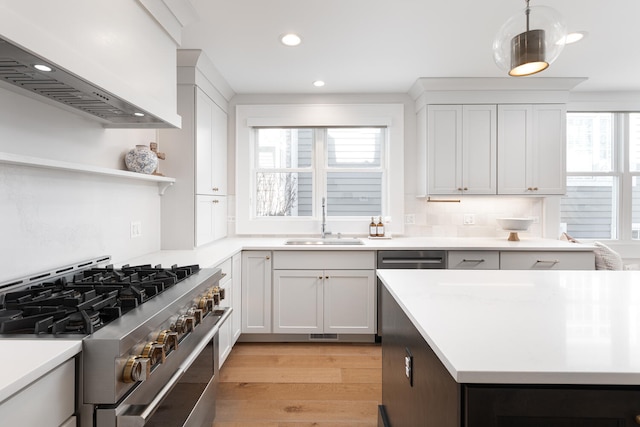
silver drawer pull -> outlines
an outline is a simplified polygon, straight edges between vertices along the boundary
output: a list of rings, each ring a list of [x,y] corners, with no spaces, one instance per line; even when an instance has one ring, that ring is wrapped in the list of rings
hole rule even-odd
[[[485,262],[485,259],[463,259],[462,262],[465,263],[481,263]]]
[[[559,260],[536,260],[536,263],[548,263],[555,264],[559,263]]]

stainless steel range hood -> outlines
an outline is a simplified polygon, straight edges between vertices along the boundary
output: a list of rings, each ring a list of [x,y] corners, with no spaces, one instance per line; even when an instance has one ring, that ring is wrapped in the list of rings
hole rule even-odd
[[[0,38],[0,81],[5,82],[30,92],[62,104],[69,110],[77,112],[83,116],[94,119],[109,127],[154,128],[171,128],[175,126],[98,87],[66,70],[15,45]],[[37,64],[44,64],[50,67],[52,71],[40,71],[33,66]]]

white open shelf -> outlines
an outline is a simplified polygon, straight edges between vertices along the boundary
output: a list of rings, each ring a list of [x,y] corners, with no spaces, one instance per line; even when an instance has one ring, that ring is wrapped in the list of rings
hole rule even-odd
[[[96,166],[61,161],[0,152],[0,163],[33,167],[51,169],[110,176],[133,180],[157,182],[159,194],[163,195],[167,188],[175,183],[175,178],[145,174]]]

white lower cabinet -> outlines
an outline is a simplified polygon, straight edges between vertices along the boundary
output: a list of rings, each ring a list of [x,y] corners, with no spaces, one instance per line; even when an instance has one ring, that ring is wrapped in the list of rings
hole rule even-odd
[[[47,427],[76,426],[75,411],[75,384],[76,372],[75,359],[70,359],[52,370],[0,404],[0,424],[4,426]]]
[[[274,253],[273,294],[273,333],[299,333],[372,334],[376,332],[375,252],[336,252],[320,251],[298,252],[283,251]],[[330,266],[340,269],[322,268]]]
[[[272,285],[271,280],[272,268],[271,251],[243,251],[242,256],[241,281],[242,307],[241,311],[242,321],[242,333],[272,333],[271,318],[271,300]]]
[[[231,257],[216,267],[221,269],[224,276],[219,283],[221,293],[224,292],[225,298],[221,300],[219,306],[222,307],[232,307],[233,296],[233,285],[232,264]],[[224,323],[219,326],[219,331],[218,335],[219,339],[219,365],[221,368],[230,353],[233,345],[232,338],[232,318],[228,317]]]
[[[231,318],[232,346],[236,343],[241,334],[242,330],[242,275],[241,268],[242,256],[239,254],[232,256],[232,298],[231,305],[233,309]]]

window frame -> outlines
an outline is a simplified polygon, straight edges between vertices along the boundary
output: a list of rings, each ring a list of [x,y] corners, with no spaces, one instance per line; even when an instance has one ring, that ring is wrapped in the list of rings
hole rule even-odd
[[[613,116],[613,125],[612,172],[566,171],[567,178],[572,176],[585,177],[609,176],[613,178],[613,194],[614,202],[612,207],[616,211],[612,214],[613,226],[615,234],[610,239],[591,238],[579,238],[579,240],[588,242],[599,241],[626,243],[638,242],[638,239],[633,239],[632,221],[633,183],[633,177],[640,179],[640,171],[631,171],[629,162],[630,156],[630,145],[629,114],[638,114],[634,112],[618,111],[596,111],[581,110],[577,111],[568,111],[567,114],[607,113]]]
[[[256,145],[257,127],[308,127],[321,128],[344,127],[382,127],[386,129],[382,160],[386,162],[382,186],[382,215],[388,221],[387,228],[388,233],[402,234],[404,230],[404,174],[404,104],[285,104],[281,105],[236,105],[236,235],[320,235],[322,219],[321,199],[326,190],[324,182],[318,183],[327,176],[313,175],[314,197],[311,217],[254,217],[252,210],[252,199],[255,193],[254,181],[251,176],[250,160],[255,157],[254,149]],[[333,216],[326,219],[327,229],[335,234],[367,236],[371,216]],[[314,150],[315,162],[326,162],[327,147],[315,145]],[[336,170],[327,167],[324,172]]]

